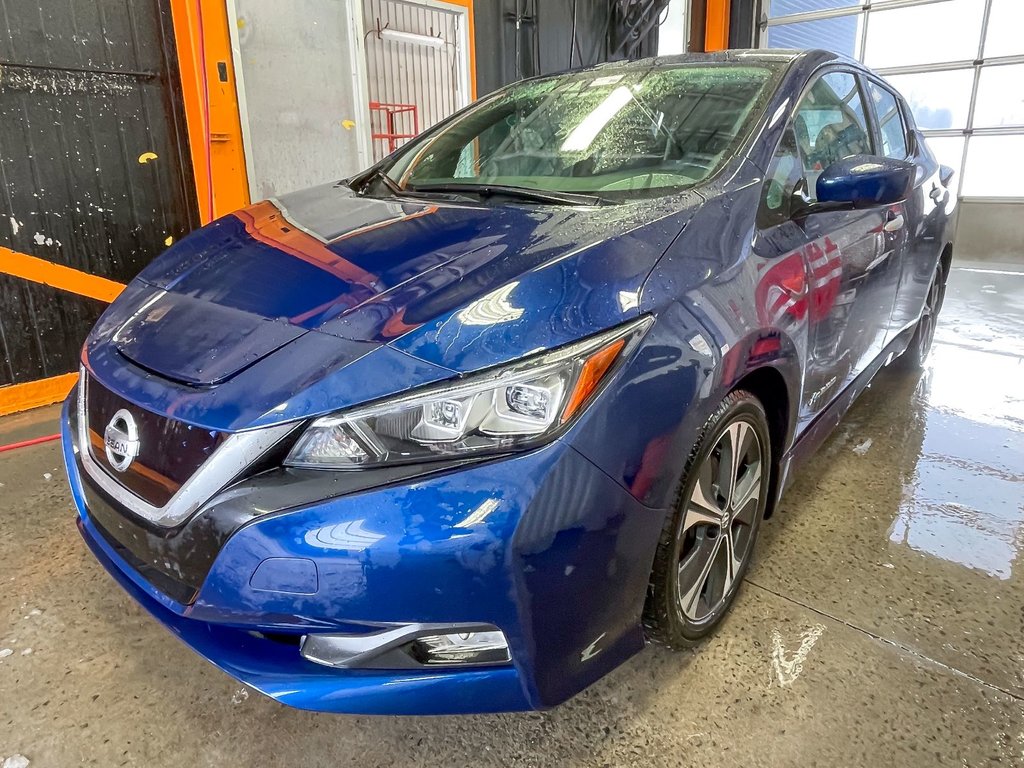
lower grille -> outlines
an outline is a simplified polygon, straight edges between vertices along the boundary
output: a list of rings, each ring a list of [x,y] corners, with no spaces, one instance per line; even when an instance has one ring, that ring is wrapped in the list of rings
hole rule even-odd
[[[124,542],[106,527],[105,521],[116,521],[121,514],[101,492],[91,487],[86,480],[83,484],[87,505],[87,513],[89,520],[108,546],[147,582],[153,587],[178,603],[186,605],[192,603],[198,591],[198,585],[187,583],[169,570],[164,569],[158,565],[144,560],[137,555],[125,540]]]
[[[196,589],[170,576],[154,566],[146,564],[137,558],[115,538],[93,517],[89,514],[90,521],[105,541],[113,550],[121,558],[152,586],[178,603],[185,605],[191,604],[195,598],[197,593]]]

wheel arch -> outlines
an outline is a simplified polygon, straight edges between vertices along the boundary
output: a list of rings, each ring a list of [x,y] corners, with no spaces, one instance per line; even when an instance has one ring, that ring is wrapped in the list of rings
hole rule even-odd
[[[943,269],[944,277],[948,279],[950,273],[953,254],[953,242],[947,242],[942,251],[940,257],[940,263]]]
[[[765,512],[765,518],[772,516],[781,473],[781,461],[791,439],[794,411],[789,384],[781,371],[773,365],[764,365],[748,371],[735,383],[730,391],[743,390],[757,397],[765,411],[768,423],[772,458],[768,500]]]

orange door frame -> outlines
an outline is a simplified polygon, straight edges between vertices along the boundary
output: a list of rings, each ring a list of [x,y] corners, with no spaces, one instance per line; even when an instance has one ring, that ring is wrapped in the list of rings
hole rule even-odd
[[[225,0],[169,0],[174,32],[191,159],[201,224],[247,205],[250,201],[230,39],[227,6]],[[102,301],[110,301],[124,288],[122,284],[7,249],[0,249],[0,271]],[[65,396],[77,378],[77,373],[67,374],[0,388],[0,416],[57,402]],[[443,0],[467,10],[471,99],[477,96],[476,75],[475,26],[473,0]]]
[[[214,219],[250,203],[229,30],[227,6],[224,0],[170,0],[189,142],[201,222],[205,224]]]
[[[474,8],[473,7],[474,0],[442,0],[442,2],[465,8],[467,11],[467,34],[469,45],[470,96],[471,102],[477,99],[476,69],[475,30]]]
[[[170,4],[193,173],[201,224],[249,204],[249,199],[233,67],[228,30],[228,16],[225,0],[170,0]],[[106,302],[112,301],[124,287],[120,283],[5,248],[0,248],[0,272]],[[0,416],[54,403],[64,398],[78,377],[75,372],[0,388]]]

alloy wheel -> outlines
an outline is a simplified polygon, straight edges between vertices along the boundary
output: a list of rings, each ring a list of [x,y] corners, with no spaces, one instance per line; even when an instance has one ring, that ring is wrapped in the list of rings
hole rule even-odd
[[[677,579],[678,608],[689,622],[699,624],[713,617],[728,600],[744,564],[752,549],[757,518],[762,507],[762,480],[764,451],[754,426],[741,417],[730,423],[718,438],[713,448],[698,469],[695,483],[683,516],[678,537],[681,543]]]

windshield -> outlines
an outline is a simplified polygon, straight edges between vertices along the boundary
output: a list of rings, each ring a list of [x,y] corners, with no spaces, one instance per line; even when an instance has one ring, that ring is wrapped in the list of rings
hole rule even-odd
[[[761,109],[772,70],[763,67],[722,64],[684,64],[573,73],[514,85],[483,101],[404,147],[385,173],[403,189],[483,185],[588,194],[607,199],[662,195],[696,184],[711,175],[742,142]]]

